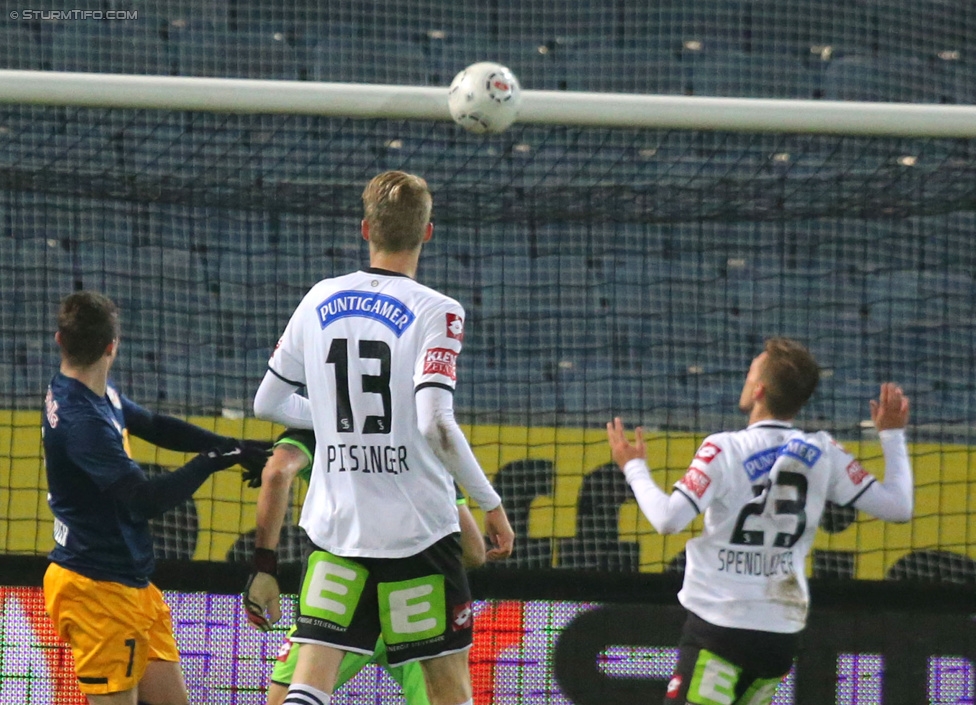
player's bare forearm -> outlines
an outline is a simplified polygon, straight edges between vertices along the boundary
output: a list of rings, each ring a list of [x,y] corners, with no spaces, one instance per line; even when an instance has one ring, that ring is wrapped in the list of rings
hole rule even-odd
[[[289,491],[294,479],[307,463],[307,457],[296,447],[283,443],[275,448],[262,473],[262,481],[257,502],[255,544],[257,548],[276,549],[278,544],[281,530],[288,509]]]
[[[458,505],[461,534],[462,562],[465,568],[470,570],[482,566],[486,561],[486,549],[482,534],[470,510],[466,504]]]
[[[502,504],[493,509],[485,512],[485,526],[486,532],[493,547],[487,551],[486,558],[490,561],[501,560],[510,556],[513,550],[515,534],[511,527]]]

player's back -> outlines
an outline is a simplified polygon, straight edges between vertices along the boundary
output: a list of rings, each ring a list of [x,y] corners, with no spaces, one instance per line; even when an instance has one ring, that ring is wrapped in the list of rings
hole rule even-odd
[[[80,382],[59,373],[52,380],[47,392],[43,430],[49,504],[54,515],[54,536],[56,545],[50,555],[52,561],[93,579],[113,581],[135,586],[146,585],[154,565],[152,541],[147,521],[134,519],[106,490],[126,474],[134,473],[142,476],[142,472],[128,456],[124,414],[120,397],[110,384],[105,397],[99,397]]]
[[[870,484],[862,470],[851,474],[850,463],[857,463],[824,432],[807,433],[778,422],[765,422],[737,432],[714,434],[703,443],[685,477],[675,486],[705,513],[705,531],[688,543],[685,582],[679,597],[684,606],[709,622],[722,626],[780,632],[797,632],[804,626],[809,598],[804,562],[811,545],[827,500],[848,505]]]
[[[290,322],[271,364],[289,368],[286,359],[299,343],[317,443],[312,475],[301,523],[315,543],[340,555],[383,557],[410,556],[458,528],[452,480],[418,428],[415,390],[431,384],[453,390],[457,355],[460,351],[463,310],[457,302],[403,275],[384,270],[370,269],[320,282],[306,295]]]

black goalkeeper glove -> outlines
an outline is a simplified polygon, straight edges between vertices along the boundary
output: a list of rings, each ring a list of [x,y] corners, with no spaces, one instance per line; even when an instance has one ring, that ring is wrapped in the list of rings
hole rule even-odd
[[[241,450],[241,457],[238,463],[243,468],[242,479],[249,487],[254,488],[260,487],[262,480],[262,471],[271,454],[273,446],[271,441],[246,440],[236,441]]]
[[[241,462],[243,450],[235,441],[231,443],[221,443],[221,445],[206,451],[202,452],[187,464],[200,464],[210,469],[211,472],[215,472],[229,468]]]
[[[244,469],[243,478],[252,487],[260,486],[262,469],[270,455],[272,443],[263,441],[241,440],[226,438],[219,446],[199,454],[194,461],[204,463],[214,472],[226,469],[238,464]]]

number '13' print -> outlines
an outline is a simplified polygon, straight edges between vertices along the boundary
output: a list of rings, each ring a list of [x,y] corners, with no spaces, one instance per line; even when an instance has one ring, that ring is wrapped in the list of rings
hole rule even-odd
[[[358,353],[360,359],[376,359],[380,361],[380,373],[376,375],[361,374],[361,387],[363,393],[380,395],[382,402],[382,415],[366,415],[361,433],[368,434],[388,434],[391,429],[391,410],[392,404],[390,387],[391,365],[391,352],[389,347],[384,341],[368,340],[359,340]],[[336,394],[336,431],[342,433],[353,433],[355,429],[350,393],[348,340],[344,338],[333,339],[326,361],[334,366]]]

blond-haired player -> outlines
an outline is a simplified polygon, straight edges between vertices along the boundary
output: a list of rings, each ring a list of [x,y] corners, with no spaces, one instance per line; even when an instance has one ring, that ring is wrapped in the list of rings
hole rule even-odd
[[[316,283],[295,310],[273,354],[254,403],[256,415],[294,427],[314,428],[317,443],[310,484],[299,523],[310,538],[294,641],[303,644],[285,704],[328,705],[344,653],[370,654],[382,634],[390,665],[421,661],[432,705],[461,705],[472,700],[467,654],[471,644],[471,597],[462,563],[454,480],[485,510],[485,529],[494,546],[488,553],[489,559],[510,554],[514,537],[499,498],[485,476],[453,416],[453,397],[465,315],[460,303],[414,281],[423,244],[432,237],[431,194],[423,178],[393,170],[373,178],[363,192],[362,237],[369,242],[370,268]],[[295,392],[304,385],[308,398]]]

